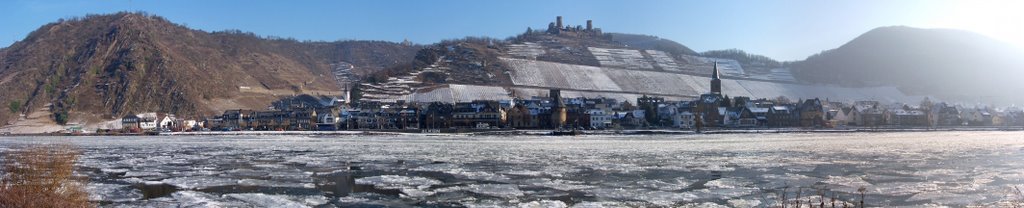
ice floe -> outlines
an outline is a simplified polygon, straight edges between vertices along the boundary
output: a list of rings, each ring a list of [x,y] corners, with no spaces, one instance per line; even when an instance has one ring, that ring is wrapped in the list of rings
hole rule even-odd
[[[678,203],[691,201],[700,198],[692,193],[680,193],[674,192],[656,191],[641,189],[609,188],[599,188],[595,189],[587,190],[587,192],[599,198],[603,198],[615,200],[640,201],[648,202],[660,206],[669,206]]]
[[[185,177],[181,177],[165,179],[161,181],[161,182],[183,189],[202,189],[221,186],[236,185],[238,181],[235,179],[218,177],[202,176],[187,176]]]
[[[479,194],[495,197],[504,198],[513,198],[520,197],[525,195],[523,191],[519,189],[517,185],[511,184],[473,184],[466,186],[460,186],[443,188],[435,190],[438,192],[443,192],[466,191],[474,193]]]
[[[90,183],[84,188],[89,194],[89,201],[122,202],[132,201],[141,199],[144,195],[139,190],[127,185],[97,183],[96,183]]]
[[[225,194],[224,197],[226,198],[235,199],[246,203],[252,206],[259,207],[272,207],[293,208],[310,207],[310,206],[288,199],[288,197],[277,195],[269,195],[261,193],[246,193],[244,194]]]
[[[372,185],[379,189],[401,189],[405,188],[426,189],[433,185],[438,185],[443,183],[441,181],[433,179],[421,177],[416,177],[392,175],[382,175],[380,176],[374,176],[355,179],[355,184]]]
[[[518,204],[518,207],[523,208],[564,208],[568,207],[565,203],[561,201],[547,200],[541,200],[539,201],[533,201],[521,203]]]

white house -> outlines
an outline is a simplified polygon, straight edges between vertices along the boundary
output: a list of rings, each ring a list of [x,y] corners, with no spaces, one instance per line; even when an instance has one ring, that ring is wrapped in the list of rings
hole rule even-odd
[[[152,117],[139,117],[139,128],[143,130],[149,130],[156,129],[158,124],[157,123],[156,118]]]
[[[687,111],[683,111],[675,114],[672,117],[673,127],[685,129],[689,129],[694,127],[695,123],[695,115],[691,112]]]
[[[174,115],[172,114],[164,114],[160,113],[162,114],[158,114],[156,121],[156,127],[162,129],[170,129],[174,123]]]
[[[590,122],[591,128],[605,128],[611,125],[612,121],[611,115],[609,115],[606,111],[599,109],[591,109],[587,112],[590,116]]]
[[[829,118],[828,122],[829,122],[834,126],[838,127],[839,126],[846,126],[850,121],[849,114],[847,114],[846,110],[845,110],[841,108],[837,108],[833,109],[830,109],[826,114]]]
[[[183,123],[183,127],[189,129],[199,126],[201,126],[201,122],[194,120],[188,119],[190,120],[184,120]]]

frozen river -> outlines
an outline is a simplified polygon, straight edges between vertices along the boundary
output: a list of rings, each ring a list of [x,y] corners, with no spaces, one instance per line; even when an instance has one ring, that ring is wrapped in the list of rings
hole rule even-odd
[[[522,136],[334,136],[96,137],[0,137],[0,152],[41,143],[69,143],[83,151],[78,171],[89,178],[87,187],[92,199],[104,206],[143,207],[192,206],[226,207],[247,206],[289,207],[507,207],[655,207],[659,206],[728,207],[776,206],[784,189],[788,199],[799,194],[814,200],[821,193],[851,202],[857,201],[858,188],[865,188],[867,206],[912,207],[939,205],[959,207],[971,205],[1000,206],[1018,196],[1011,191],[1014,186],[1024,186],[1024,132],[918,132],[914,133],[823,133],[550,137]]]

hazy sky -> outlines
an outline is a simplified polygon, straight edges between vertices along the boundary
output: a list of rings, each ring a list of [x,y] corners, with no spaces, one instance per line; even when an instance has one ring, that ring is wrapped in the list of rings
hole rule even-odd
[[[44,1],[0,0],[0,46],[5,47],[46,23],[62,18],[129,10],[148,12],[194,28],[210,31],[237,29],[263,35],[291,37],[301,40],[330,40],[351,39],[401,41],[405,39],[418,43],[432,43],[439,40],[469,36],[487,36],[505,38],[525,31],[526,27],[543,28],[558,15],[563,16],[566,24],[583,25],[588,18],[606,32],[621,32],[653,35],[677,41],[698,51],[737,48],[783,60],[799,60],[826,49],[832,49],[873,28],[884,26],[901,25],[928,28],[956,28],[974,31],[1024,47],[1024,1],[856,0],[852,1],[790,0],[750,1],[613,1],[599,0],[577,1],[535,0],[479,1],[394,1],[384,0],[362,1],[196,1],[114,0],[92,1],[50,0]]]

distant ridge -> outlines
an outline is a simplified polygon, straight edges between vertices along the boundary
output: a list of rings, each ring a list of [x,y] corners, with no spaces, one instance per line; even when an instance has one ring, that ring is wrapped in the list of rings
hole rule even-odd
[[[1020,77],[1024,77],[1024,53],[1021,49],[985,36],[966,31],[946,29],[923,29],[900,26],[878,28],[863,34],[838,48],[829,50],[792,64],[795,76],[804,82],[837,84],[845,86],[874,86],[883,85],[898,86],[909,94],[926,95],[934,95],[949,99],[985,102],[1021,102],[1024,97],[1016,93],[1024,89],[1024,82],[1020,82]]]

